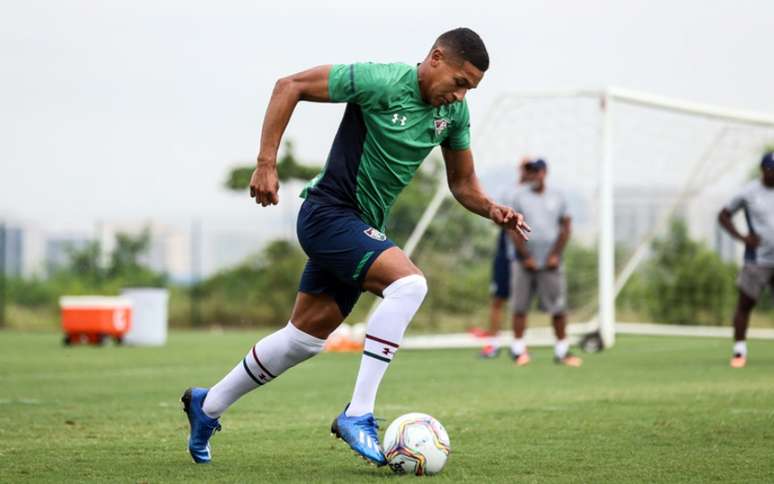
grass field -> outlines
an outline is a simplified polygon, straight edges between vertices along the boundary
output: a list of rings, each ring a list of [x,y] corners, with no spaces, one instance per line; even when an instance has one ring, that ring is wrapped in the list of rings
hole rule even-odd
[[[515,369],[505,357],[492,361],[477,360],[471,351],[401,351],[382,384],[376,414],[389,420],[408,411],[422,411],[435,415],[449,430],[453,449],[447,468],[432,482],[774,482],[774,342],[752,342],[750,366],[742,371],[727,368],[730,345],[726,340],[653,337],[621,337],[614,350],[587,356],[583,369],[556,368],[547,349],[537,349],[531,367]],[[349,354],[323,354],[239,401],[222,419],[223,431],[213,437],[213,465],[196,467],[185,452],[187,425],[177,399],[187,385],[210,385],[237,362],[255,338],[255,334],[174,332],[166,348],[62,348],[59,335],[0,332],[0,482],[408,482],[417,477],[393,475],[388,469],[368,467],[328,434],[329,423],[349,398],[360,356]]]

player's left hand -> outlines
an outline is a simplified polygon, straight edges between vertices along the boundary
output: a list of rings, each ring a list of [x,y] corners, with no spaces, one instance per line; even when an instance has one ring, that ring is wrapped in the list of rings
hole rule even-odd
[[[489,212],[489,218],[497,224],[514,231],[524,240],[528,240],[529,238],[527,234],[531,229],[524,219],[523,215],[506,206],[493,203],[490,207]]]
[[[546,267],[551,270],[556,269],[559,267],[560,263],[560,259],[558,255],[554,254],[550,254],[547,259],[546,262]]]

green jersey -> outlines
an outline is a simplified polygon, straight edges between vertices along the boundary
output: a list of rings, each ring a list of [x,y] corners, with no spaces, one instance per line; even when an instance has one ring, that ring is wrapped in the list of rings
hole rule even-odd
[[[331,101],[348,103],[323,171],[307,184],[301,196],[315,201],[349,207],[357,211],[362,220],[377,229],[383,231],[386,218],[399,193],[410,182],[421,163],[435,146],[441,145],[453,150],[463,150],[470,147],[468,107],[465,101],[434,107],[424,102],[420,93],[416,67],[398,63],[394,64],[357,63],[348,65],[333,65],[329,75],[329,96]]]

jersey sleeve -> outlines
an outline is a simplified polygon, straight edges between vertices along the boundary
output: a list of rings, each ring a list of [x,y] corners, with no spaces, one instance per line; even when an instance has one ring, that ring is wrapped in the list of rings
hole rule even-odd
[[[329,97],[332,102],[346,102],[358,104],[365,107],[373,105],[379,98],[383,96],[387,88],[391,85],[392,73],[390,65],[369,63],[355,63],[351,64],[341,64],[333,65],[329,73],[328,88]]]
[[[732,214],[736,213],[739,210],[745,205],[746,196],[747,192],[747,185],[744,188],[735,194],[729,202],[725,205],[725,209]]]
[[[459,112],[451,124],[448,136],[442,144],[445,148],[455,150],[467,150],[470,146],[470,120],[467,102],[463,100]]]

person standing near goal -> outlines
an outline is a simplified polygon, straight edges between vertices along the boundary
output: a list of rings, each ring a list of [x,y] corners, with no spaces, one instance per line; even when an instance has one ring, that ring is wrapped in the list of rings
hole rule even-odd
[[[515,260],[512,265],[512,294],[514,339],[510,351],[511,357],[519,367],[526,365],[531,361],[524,339],[527,322],[527,315],[533,298],[537,294],[542,309],[551,315],[556,338],[554,357],[555,363],[578,368],[583,363],[580,358],[570,353],[566,332],[566,282],[562,259],[562,254],[571,234],[571,220],[565,200],[561,193],[546,186],[547,164],[543,159],[537,159],[526,166],[530,188],[517,191],[511,207],[532,221],[533,234],[528,241],[521,238],[512,237],[515,247]]]
[[[746,184],[719,213],[718,219],[721,226],[734,238],[745,243],[744,264],[738,276],[737,285],[739,290],[738,301],[733,321],[734,337],[733,355],[729,365],[734,368],[743,368],[747,361],[746,335],[751,311],[767,285],[774,296],[774,152],[767,152],[761,160],[761,177]],[[744,210],[748,228],[747,235],[742,235],[736,228],[731,217],[740,209]]]
[[[484,347],[480,350],[479,357],[487,359],[499,357],[500,350],[499,337],[503,308],[511,296],[511,266],[513,258],[513,249],[506,229],[501,228],[498,232],[495,255],[492,265],[492,274],[490,288],[491,297],[489,319],[489,329],[481,335],[486,338]],[[515,191],[525,189],[525,185],[529,180],[529,174],[526,167],[532,161],[528,158],[523,158],[518,166],[518,185],[509,185],[502,193],[500,201],[508,206],[515,196]]]
[[[351,401],[332,422],[331,431],[362,457],[380,466],[387,463],[380,446],[373,410],[379,384],[402,341],[403,334],[426,296],[427,284],[422,272],[383,232],[386,217],[398,194],[410,181],[423,160],[435,146],[441,145],[451,194],[468,210],[515,231],[523,238],[529,229],[521,215],[487,197],[476,176],[470,147],[469,116],[465,94],[479,85],[490,62],[482,39],[470,29],[458,28],[440,35],[420,65],[362,63],[319,66],[277,81],[263,121],[259,155],[250,185],[251,196],[263,207],[278,204],[277,153],[284,130],[298,101],[348,103],[323,171],[305,187],[297,224],[298,240],[309,258],[301,278],[298,295],[286,326],[256,343],[227,375],[211,388],[188,388],[181,399],[190,424],[188,450],[197,464],[211,461],[209,441],[214,431],[220,429],[219,417],[244,394],[268,384],[288,369],[320,353],[326,338],[345,320],[364,289],[384,298],[367,323],[365,346]]]

